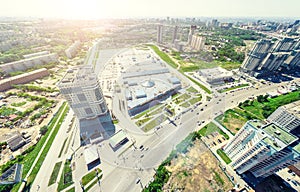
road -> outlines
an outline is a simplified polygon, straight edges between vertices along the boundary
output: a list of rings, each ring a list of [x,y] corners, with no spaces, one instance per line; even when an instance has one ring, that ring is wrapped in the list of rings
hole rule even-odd
[[[67,133],[67,129],[68,129],[74,114],[72,110],[69,110],[69,111],[66,117],[62,123],[58,132],[50,148],[38,173],[37,172],[36,178],[33,183],[31,189],[33,191],[55,191],[57,187],[56,183],[48,187],[48,183],[54,167],[56,163],[57,162],[62,161],[67,158],[63,151],[61,158],[58,157],[61,149],[63,145],[65,139],[68,137],[69,133]],[[57,178],[58,182],[59,178]]]
[[[111,157],[106,157],[102,152],[102,159],[108,163],[116,168],[103,179],[101,189],[104,191],[129,191],[141,191],[140,186],[134,182],[137,178],[141,179],[142,184],[145,184],[149,182],[153,174],[153,170],[168,156],[172,149],[191,132],[198,128],[197,123],[198,120],[204,120],[208,122],[214,119],[216,116],[230,108],[237,106],[237,104],[246,100],[251,96],[265,95],[268,92],[276,91],[279,86],[287,84],[288,83],[280,83],[282,84],[263,85],[258,88],[247,88],[231,93],[224,93],[220,94],[208,101],[205,102],[197,108],[182,115],[181,118],[174,121],[177,126],[167,123],[163,124],[161,129],[157,130],[147,137],[132,133],[136,137],[141,137],[144,139],[137,139],[136,147],[142,145],[149,150],[145,151],[137,150],[133,149],[133,148],[124,153],[123,158],[117,158],[113,161],[111,161]],[[242,186],[246,184],[234,172],[234,171],[228,168],[230,174],[234,176],[237,183],[238,183]],[[94,186],[93,191],[99,190],[99,186]],[[119,183],[116,186],[115,183]]]

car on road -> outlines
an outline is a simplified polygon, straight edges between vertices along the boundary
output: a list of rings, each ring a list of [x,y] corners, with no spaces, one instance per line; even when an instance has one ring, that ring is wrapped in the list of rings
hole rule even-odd
[[[140,182],[140,178],[137,178],[136,180],[136,184],[138,184]]]

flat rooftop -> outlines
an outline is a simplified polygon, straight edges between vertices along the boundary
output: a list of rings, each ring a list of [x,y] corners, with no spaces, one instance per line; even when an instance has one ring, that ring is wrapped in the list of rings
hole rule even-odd
[[[300,99],[299,101],[293,102],[289,104],[282,106],[282,108],[283,108],[289,113],[299,118],[300,118]]]
[[[282,142],[286,145],[288,145],[292,143],[297,140],[298,140],[298,138],[290,133],[282,129],[278,126],[272,123],[264,127],[261,129],[265,132],[276,139],[277,139]]]
[[[233,73],[231,71],[227,71],[227,70],[220,67],[215,67],[217,68],[212,68],[199,70],[200,75],[201,75],[207,78],[208,79],[220,78],[225,77],[229,77],[233,76]]]
[[[123,130],[120,130],[120,131],[113,135],[109,140],[110,145],[114,148],[121,142],[125,139],[127,138],[127,137]]]
[[[152,100],[158,96],[178,87],[181,86],[181,83],[174,73],[173,75],[166,66],[166,63],[157,57],[152,51],[148,50],[130,50],[124,53],[123,61],[126,61],[126,58],[132,64],[125,69],[122,73],[121,78],[122,82],[125,87],[125,91],[127,102],[128,109],[131,109],[137,106],[142,105],[147,102]]]
[[[65,75],[60,82],[60,84],[77,83],[75,82],[81,83],[87,81],[93,80],[97,78],[96,74],[94,72],[93,67],[89,65],[84,65],[86,66],[79,66],[69,69]]]

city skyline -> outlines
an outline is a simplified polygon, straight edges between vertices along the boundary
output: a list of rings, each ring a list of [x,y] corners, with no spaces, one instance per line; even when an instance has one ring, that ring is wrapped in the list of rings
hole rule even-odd
[[[285,1],[277,0],[266,0],[262,2],[257,0],[249,1],[241,0],[243,1],[236,0],[226,1],[218,0],[206,1],[202,0],[198,1],[194,0],[184,1],[178,1],[174,2],[169,0],[161,1],[155,0],[151,1],[147,0],[142,1],[134,0],[114,0],[110,1],[96,0],[77,1],[65,0],[60,1],[56,0],[51,1],[45,0],[40,1],[36,0],[20,1],[21,0],[5,1],[1,0],[0,16],[15,17],[43,17],[56,18],[79,19],[119,18],[136,17],[163,17],[167,16],[174,17],[292,17],[290,18],[300,17],[300,12],[296,9],[300,6],[300,2],[296,0],[289,0]]]

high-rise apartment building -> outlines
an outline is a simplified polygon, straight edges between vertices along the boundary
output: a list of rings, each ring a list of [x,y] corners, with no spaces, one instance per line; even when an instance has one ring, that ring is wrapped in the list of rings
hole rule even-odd
[[[192,39],[192,38],[194,34],[197,27],[196,25],[191,25],[190,28],[188,36],[188,43],[190,46]]]
[[[274,123],[289,132],[299,127],[300,127],[300,101],[296,101],[296,102],[291,103],[280,107],[269,116],[267,120],[270,122]]]
[[[247,55],[240,69],[244,72],[248,73],[252,75],[255,75],[259,73],[270,72],[274,72],[278,70],[283,67],[289,69],[295,68],[300,66],[300,55],[299,51],[300,40],[293,38],[284,38],[273,42],[270,40],[260,40],[256,43],[252,49]]]
[[[79,120],[80,128],[80,132],[81,138],[84,143],[93,143],[94,140],[99,138],[103,139],[111,135],[110,131],[113,131],[110,126],[111,122],[111,117],[104,98],[97,76],[94,71],[91,65],[87,65],[85,66],[79,66],[68,70],[66,74],[58,84],[60,91],[68,102],[70,106]]]
[[[258,41],[257,41],[252,49],[248,54],[243,63],[241,67],[245,72],[253,71],[256,70],[261,63],[265,56],[267,55],[273,44],[272,44],[271,40],[260,40]]]
[[[300,146],[299,139],[294,135],[288,132],[283,129],[272,123],[267,125],[263,124],[257,120],[252,121],[248,121],[229,143],[224,147],[224,151],[232,161],[231,165],[238,174],[242,174],[247,172],[251,172],[255,177],[266,177],[281,169],[300,161]]]
[[[173,33],[172,42],[174,44],[176,39],[177,39],[178,26],[175,26],[174,29]]]
[[[194,35],[192,36],[191,45],[192,49],[199,51],[204,49],[205,42],[206,38],[204,36]]]
[[[157,30],[157,43],[162,43],[163,30],[163,26],[162,25],[158,25]]]

